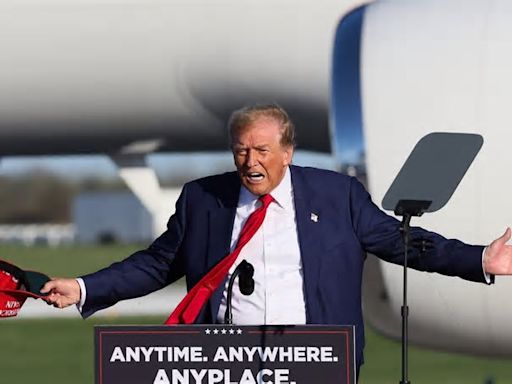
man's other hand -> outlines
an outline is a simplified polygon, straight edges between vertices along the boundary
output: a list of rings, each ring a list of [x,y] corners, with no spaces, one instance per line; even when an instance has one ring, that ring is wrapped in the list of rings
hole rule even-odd
[[[508,227],[503,235],[495,240],[486,248],[483,263],[485,272],[489,274],[500,275],[512,275],[512,245],[505,244],[511,239],[511,229]]]
[[[81,290],[79,284],[76,279],[55,278],[46,283],[41,290],[41,293],[50,293],[45,299],[47,303],[58,308],[65,308],[71,305],[79,303],[80,301]]]

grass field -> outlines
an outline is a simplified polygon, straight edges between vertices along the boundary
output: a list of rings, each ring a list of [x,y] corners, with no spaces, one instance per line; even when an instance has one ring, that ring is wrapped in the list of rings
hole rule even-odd
[[[165,317],[122,318],[97,318],[82,320],[78,317],[71,319],[0,319],[0,383],[47,383],[56,384],[63,383],[84,384],[93,382],[93,327],[97,324],[161,324]],[[448,383],[455,384],[512,383],[512,360],[503,360],[499,361],[468,357],[410,348],[410,379],[413,384]],[[0,246],[0,258],[14,262],[22,268],[38,270],[53,276],[72,276],[93,271],[125,256],[135,248],[131,246],[87,247],[66,247],[54,249],[44,247],[28,248],[9,246]],[[383,338],[368,329],[365,353],[366,363],[362,369],[360,383],[365,384],[398,384],[400,377],[400,343]]]

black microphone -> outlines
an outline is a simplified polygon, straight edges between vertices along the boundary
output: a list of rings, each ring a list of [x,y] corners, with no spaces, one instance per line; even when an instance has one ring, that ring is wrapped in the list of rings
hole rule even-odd
[[[253,278],[254,274],[254,266],[245,260],[243,260],[239,266],[240,270],[239,279],[239,288],[241,293],[246,296],[251,295],[254,291],[255,282]]]
[[[250,263],[245,260],[243,260],[235,269],[229,281],[227,293],[227,302],[225,316],[224,318],[225,324],[232,324],[232,305],[231,305],[233,286],[234,282],[237,276],[239,276],[239,286],[240,292],[244,295],[251,295],[253,292],[255,283],[253,278],[254,274],[254,267]]]

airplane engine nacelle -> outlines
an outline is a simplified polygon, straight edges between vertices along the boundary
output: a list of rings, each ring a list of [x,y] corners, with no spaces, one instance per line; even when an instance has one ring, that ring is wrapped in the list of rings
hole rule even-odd
[[[483,148],[450,201],[441,211],[413,219],[412,224],[433,230],[451,238],[458,238],[472,244],[487,244],[512,224],[512,208],[510,172],[512,153],[510,146],[512,119],[510,103],[512,97],[512,3],[506,0],[470,1],[417,0],[413,1],[383,1],[374,3],[349,14],[342,20],[338,29],[338,39],[351,41],[352,45],[335,52],[334,70],[341,67],[353,72],[358,81],[349,83],[352,89],[333,88],[334,115],[339,130],[362,127],[365,144],[369,188],[375,202],[380,205],[384,194],[415,144],[422,136],[435,131],[480,133],[484,138]],[[496,277],[496,284],[490,287],[448,277],[412,271],[409,280],[410,336],[413,342],[431,347],[487,355],[512,356],[512,305],[510,301],[512,279]],[[365,290],[366,318],[383,333],[400,338],[400,309],[402,297],[402,268],[369,259]],[[351,92],[360,110],[346,111],[337,101],[351,98],[346,92]],[[344,50],[357,58],[342,59]],[[457,148],[453,148],[453,156],[457,157]]]

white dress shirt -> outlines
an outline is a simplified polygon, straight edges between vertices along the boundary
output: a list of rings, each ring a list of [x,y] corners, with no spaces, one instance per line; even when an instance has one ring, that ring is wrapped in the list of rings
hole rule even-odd
[[[253,265],[254,271],[255,288],[253,293],[247,297],[241,294],[238,285],[238,279],[235,280],[232,297],[232,312],[234,324],[305,324],[306,320],[303,275],[298,238],[290,170],[287,168],[284,178],[278,186],[270,193],[275,201],[269,205],[263,224],[251,239],[243,248],[229,272],[229,278],[239,263],[244,259]],[[258,196],[254,195],[242,186],[240,192],[231,239],[231,252],[235,247],[241,230],[248,217],[261,204],[258,200]],[[217,318],[219,322],[224,322],[227,297],[227,280]]]

